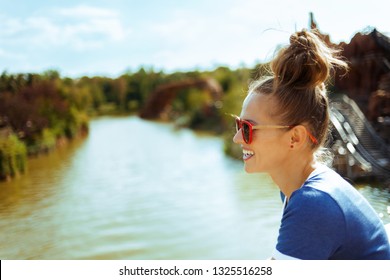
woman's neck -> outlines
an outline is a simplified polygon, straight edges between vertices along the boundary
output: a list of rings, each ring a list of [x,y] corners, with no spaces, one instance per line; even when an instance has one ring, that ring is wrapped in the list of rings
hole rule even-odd
[[[270,173],[273,180],[278,186],[287,199],[289,199],[292,193],[301,187],[308,178],[311,173],[315,170],[318,165],[314,159],[313,154],[305,160],[301,158],[297,158],[296,160],[292,159],[276,170]]]

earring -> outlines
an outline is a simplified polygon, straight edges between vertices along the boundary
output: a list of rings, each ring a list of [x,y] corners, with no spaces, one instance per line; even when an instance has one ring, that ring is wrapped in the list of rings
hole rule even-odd
[[[295,146],[292,144],[291,143],[290,148],[293,148]]]

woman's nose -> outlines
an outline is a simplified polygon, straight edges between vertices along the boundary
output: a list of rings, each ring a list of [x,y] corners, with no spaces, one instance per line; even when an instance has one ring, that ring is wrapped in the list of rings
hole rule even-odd
[[[233,142],[236,144],[241,144],[243,141],[241,130],[241,129],[237,131],[233,138]]]

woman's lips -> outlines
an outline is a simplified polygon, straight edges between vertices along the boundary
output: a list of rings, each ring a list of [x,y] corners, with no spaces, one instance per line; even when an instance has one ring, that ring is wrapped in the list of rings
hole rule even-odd
[[[254,152],[250,150],[243,149],[243,160],[245,161],[249,160],[253,155],[254,157]]]

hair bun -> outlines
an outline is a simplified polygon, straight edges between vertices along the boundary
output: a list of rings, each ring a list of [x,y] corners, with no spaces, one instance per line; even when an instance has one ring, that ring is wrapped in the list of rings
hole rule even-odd
[[[290,35],[290,44],[285,48],[281,49],[275,58],[271,63],[271,68],[275,76],[274,82],[276,83],[276,88],[283,87],[292,87],[298,89],[312,89],[323,84],[328,78],[330,74],[330,70],[335,66],[347,67],[346,63],[335,56],[337,52],[329,47],[316,35],[312,32],[305,30]]]
[[[293,34],[290,37],[290,45],[293,50],[298,53],[308,51],[312,46],[310,42],[307,37],[307,33],[305,31],[301,31]]]

